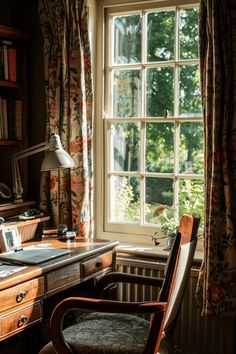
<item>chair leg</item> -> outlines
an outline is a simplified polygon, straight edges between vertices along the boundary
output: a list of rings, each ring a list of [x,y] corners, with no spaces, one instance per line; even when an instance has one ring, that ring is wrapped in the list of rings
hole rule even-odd
[[[177,348],[174,343],[173,341],[173,337],[172,333],[166,333],[161,342],[159,350],[159,354],[174,354],[179,353],[175,350],[177,350]]]

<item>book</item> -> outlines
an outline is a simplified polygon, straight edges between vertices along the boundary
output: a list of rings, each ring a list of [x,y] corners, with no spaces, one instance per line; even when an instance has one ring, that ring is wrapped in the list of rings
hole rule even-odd
[[[3,138],[3,124],[2,109],[2,99],[0,95],[0,140],[4,139]]]
[[[2,114],[3,130],[2,138],[5,140],[9,139],[8,138],[8,123],[7,106],[7,99],[3,98],[2,99]]]
[[[46,233],[46,235],[51,234],[58,234],[58,229],[55,227],[45,227],[43,228],[43,232],[44,236]]]
[[[4,57],[3,46],[0,46],[0,80],[4,80]]]
[[[41,237],[43,240],[48,239],[46,240],[53,239],[58,239],[59,238],[57,233],[55,234],[42,234]]]
[[[1,39],[0,42],[0,44],[10,46],[13,44],[11,40],[5,39]]]
[[[3,75],[2,79],[4,80],[8,80],[8,47],[12,45],[12,41],[11,40],[3,39],[1,40],[0,41],[0,46],[2,47],[3,55]]]
[[[17,100],[19,99],[15,100],[14,120],[15,130],[15,138],[18,140],[22,140],[22,134],[23,136],[22,129],[22,100]]]
[[[16,82],[16,48],[12,47],[8,47],[7,50],[8,68],[8,77],[9,81]]]
[[[10,140],[14,140],[15,138],[15,128],[14,115],[15,117],[14,110],[14,98],[12,97],[8,97],[7,100],[7,107],[8,125],[8,139]]]
[[[5,43],[3,46],[3,50],[4,66],[4,79],[7,80],[8,80],[8,59],[7,50],[7,46]]]

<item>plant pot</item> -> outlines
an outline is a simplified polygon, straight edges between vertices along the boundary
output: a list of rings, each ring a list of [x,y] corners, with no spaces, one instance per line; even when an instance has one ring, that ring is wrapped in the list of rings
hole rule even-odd
[[[166,241],[166,245],[167,249],[171,249],[172,246],[174,242],[175,238],[175,234],[170,234],[172,235],[167,236]]]

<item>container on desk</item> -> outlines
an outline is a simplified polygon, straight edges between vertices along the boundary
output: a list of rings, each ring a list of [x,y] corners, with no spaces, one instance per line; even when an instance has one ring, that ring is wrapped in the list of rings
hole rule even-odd
[[[21,238],[21,242],[23,243],[30,240],[34,239],[36,231],[37,228],[39,223],[44,222],[49,220],[51,218],[48,216],[44,216],[42,217],[33,219],[22,221],[22,220],[7,222],[6,225],[11,225],[13,224],[17,226],[18,231]]]

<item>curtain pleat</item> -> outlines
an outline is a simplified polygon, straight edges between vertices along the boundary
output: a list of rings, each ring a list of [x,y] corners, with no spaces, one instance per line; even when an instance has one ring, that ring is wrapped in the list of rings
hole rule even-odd
[[[47,120],[46,125],[46,139],[54,132],[59,133],[64,148],[70,153],[76,165],[76,169],[57,171],[43,174],[41,184],[41,208],[50,213],[54,224],[62,223],[78,231],[82,238],[91,238],[93,231],[93,95],[90,48],[88,29],[88,15],[84,0],[39,0],[39,17],[43,35],[44,45],[44,64]]]
[[[200,4],[199,22],[201,83],[205,137],[205,219],[204,242],[204,258],[200,273],[196,295],[198,301],[202,306],[202,314],[214,314],[235,315],[236,311],[236,190],[236,56],[236,1],[212,0],[202,0]]]

